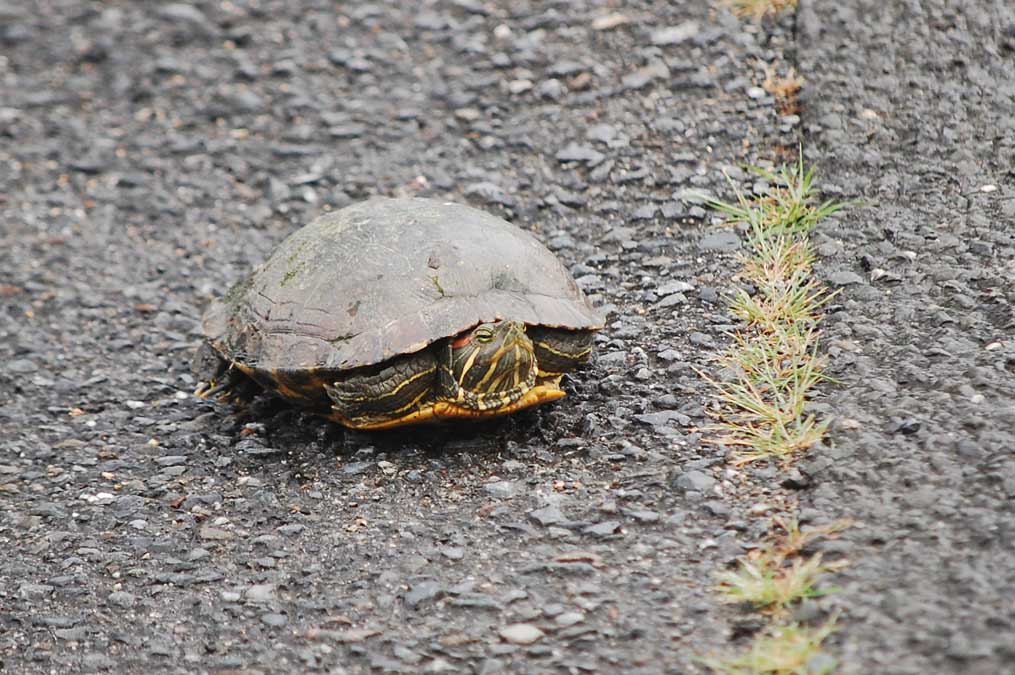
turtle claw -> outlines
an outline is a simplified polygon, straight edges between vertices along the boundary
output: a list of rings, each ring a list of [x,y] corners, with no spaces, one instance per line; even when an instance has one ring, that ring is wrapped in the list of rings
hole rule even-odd
[[[245,403],[250,401],[260,389],[258,385],[239,369],[223,359],[205,342],[196,352],[192,365],[192,371],[203,379],[193,393],[198,397],[205,400],[214,400],[224,403]]]
[[[229,382],[220,382],[212,379],[206,382],[201,382],[195,390],[194,393],[197,397],[205,400],[209,400],[216,397],[220,392],[226,391],[229,387]]]
[[[215,400],[222,403],[234,404],[244,404],[253,399],[260,390],[259,386],[239,369],[230,367],[220,376],[214,377],[200,384],[194,392],[197,397],[206,400]]]

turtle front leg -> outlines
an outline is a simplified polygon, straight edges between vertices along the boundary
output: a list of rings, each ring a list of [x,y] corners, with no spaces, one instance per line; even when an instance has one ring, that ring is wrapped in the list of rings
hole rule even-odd
[[[417,353],[400,357],[387,362],[378,370],[373,368],[354,371],[331,384],[325,384],[324,388],[332,403],[332,413],[327,417],[353,428],[384,428],[414,421],[423,421],[414,414],[426,407],[432,397],[437,370],[437,363],[430,348]]]
[[[556,329],[537,326],[529,326],[527,333],[532,342],[538,369],[538,377],[540,381],[552,381],[559,382],[564,373],[572,371],[588,361],[592,350],[594,339],[592,331],[579,330]]]
[[[246,403],[253,399],[261,389],[259,385],[232,364],[224,359],[207,343],[203,343],[196,351],[191,366],[193,374],[202,380],[195,391],[195,395],[206,400],[214,399],[224,403]]]

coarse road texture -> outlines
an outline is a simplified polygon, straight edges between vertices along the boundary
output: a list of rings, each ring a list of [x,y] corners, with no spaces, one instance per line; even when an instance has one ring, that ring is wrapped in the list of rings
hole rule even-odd
[[[237,2],[151,3],[0,0],[0,617],[0,664],[10,673],[701,672],[693,656],[743,642],[760,624],[751,613],[716,602],[712,576],[767,533],[769,513],[802,498],[811,523],[851,515],[859,525],[825,552],[851,558],[846,592],[803,607],[810,621],[842,607],[844,672],[997,672],[1008,661],[1012,580],[1011,359],[1011,173],[1011,35],[998,4],[982,26],[963,9],[912,15],[910,27],[873,18],[888,10],[811,7],[758,29],[704,3],[625,3],[620,18],[601,2],[425,2]],[[354,434],[263,397],[242,412],[194,400],[189,365],[203,307],[312,216],[374,194],[446,197],[484,207],[536,232],[565,262],[609,318],[594,364],[564,383],[572,394],[557,404],[482,426]],[[808,83],[803,138],[831,185],[868,203],[821,230],[830,281],[847,287],[829,323],[834,372],[848,384],[818,402],[852,420],[788,480],[775,467],[730,468],[723,449],[701,441],[708,393],[692,368],[708,368],[732,326],[724,307],[739,242],[688,196],[693,189],[728,195],[723,169],[748,190],[755,184],[734,163],[789,159],[801,137],[800,117],[783,115],[760,85],[769,66],[781,71],[795,59],[797,33]],[[890,72],[864,73],[885,59]]]
[[[1011,3],[988,0],[906,2],[855,1],[805,3],[798,14],[799,61],[808,83],[803,118],[809,158],[821,165],[826,186],[865,203],[830,222],[816,237],[826,278],[845,286],[839,306],[827,319],[827,341],[834,375],[846,385],[829,389],[828,405],[838,416],[834,450],[818,453],[800,468],[818,484],[803,494],[802,505],[806,517],[849,516],[857,525],[835,547],[849,546],[854,565],[837,578],[846,590],[836,598],[848,616],[842,638],[843,674],[1015,673],[1015,287],[1015,12]]]

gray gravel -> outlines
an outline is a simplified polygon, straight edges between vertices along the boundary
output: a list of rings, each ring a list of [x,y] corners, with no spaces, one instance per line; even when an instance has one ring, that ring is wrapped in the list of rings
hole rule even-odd
[[[810,9],[757,28],[699,3],[625,3],[622,11],[591,3],[431,1],[409,12],[399,3],[89,3],[48,0],[40,10],[0,0],[0,331],[0,661],[11,673],[701,672],[692,657],[744,641],[760,625],[752,614],[716,602],[713,575],[765,535],[770,511],[801,496],[810,522],[851,514],[862,524],[825,552],[856,560],[844,577],[850,592],[808,604],[804,618],[815,622],[844,606],[842,648],[849,672],[994,672],[1010,657],[1004,588],[1012,588],[1011,473],[1011,198],[1010,33],[1002,17],[921,23],[931,34],[955,23],[947,57],[911,30],[887,40],[893,23],[870,19],[887,8]],[[609,316],[594,364],[566,382],[566,400],[490,424],[372,434],[348,432],[263,396],[241,412],[195,400],[188,366],[202,308],[295,228],[322,212],[374,194],[435,196],[480,205],[538,233]],[[721,448],[700,442],[708,394],[693,368],[707,368],[732,327],[725,311],[738,240],[713,226],[696,193],[728,194],[724,170],[746,190],[754,181],[734,163],[791,158],[802,118],[782,117],[759,86],[767,69],[793,60],[796,33],[807,87],[803,138],[836,193],[870,200],[820,231],[817,244],[845,295],[828,320],[834,369],[848,384],[818,404],[845,411],[833,446],[815,454],[790,481],[772,467],[730,468]],[[877,59],[896,59],[914,86],[899,95],[878,60],[858,60],[857,42],[877,38]],[[943,67],[962,77],[927,76]]]

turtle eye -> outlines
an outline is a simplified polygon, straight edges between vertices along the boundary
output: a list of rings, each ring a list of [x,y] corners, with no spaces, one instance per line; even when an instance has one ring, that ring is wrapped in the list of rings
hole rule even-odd
[[[474,331],[473,336],[476,340],[482,343],[486,343],[491,341],[494,337],[494,333],[491,329],[483,327],[479,327]]]

